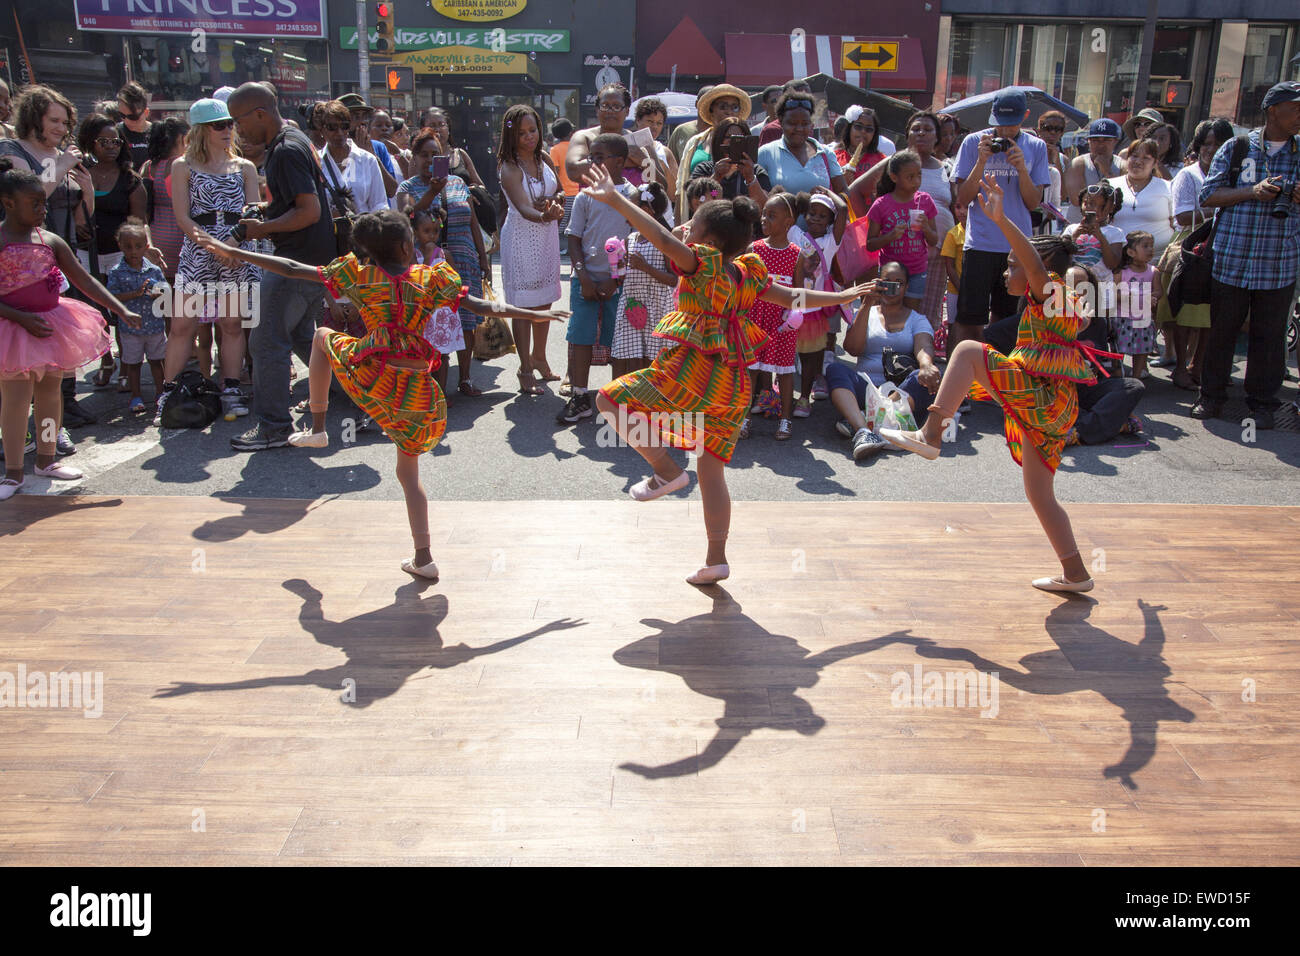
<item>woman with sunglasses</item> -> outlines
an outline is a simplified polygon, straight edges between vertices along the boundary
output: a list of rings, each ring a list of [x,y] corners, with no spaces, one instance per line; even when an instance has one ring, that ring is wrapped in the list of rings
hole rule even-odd
[[[847,110],[844,117],[849,122],[840,143],[835,150],[835,155],[850,183],[886,158],[885,154],[880,147],[881,135],[875,110],[854,104]]]
[[[1124,124],[1122,129],[1125,146],[1119,153],[1119,157],[1126,160],[1134,144],[1148,137],[1155,128],[1165,122],[1163,117],[1158,110],[1148,107],[1131,116]]]
[[[260,280],[260,270],[250,265],[227,266],[197,243],[203,231],[226,242],[245,207],[261,201],[258,173],[252,162],[236,156],[233,146],[234,128],[226,104],[216,99],[200,99],[189,110],[191,129],[184,156],[172,163],[172,209],[184,236],[177,269],[170,328],[164,361],[164,396],[158,401],[158,424],[163,406],[192,351],[195,337],[201,328],[217,329],[222,386],[221,401],[227,422],[248,414],[239,386],[246,346],[239,304],[249,301],[250,286]],[[211,375],[211,347],[200,351],[201,371]],[[239,303],[218,290],[237,288]],[[250,241],[244,247],[254,249]]]
[[[112,119],[103,114],[91,114],[82,121],[78,131],[77,144],[82,153],[95,159],[89,171],[95,197],[94,213],[86,226],[78,230],[80,239],[85,243],[85,249],[77,251],[83,266],[102,283],[111,269],[122,257],[115,238],[118,229],[130,215],[145,221],[147,214],[147,197],[140,178],[133,170],[129,153]],[[114,367],[113,353],[107,353],[93,379],[95,386],[103,388],[111,382]],[[115,316],[108,320],[114,328],[120,355],[121,341]],[[119,380],[119,390],[126,391],[126,377],[124,373]]]

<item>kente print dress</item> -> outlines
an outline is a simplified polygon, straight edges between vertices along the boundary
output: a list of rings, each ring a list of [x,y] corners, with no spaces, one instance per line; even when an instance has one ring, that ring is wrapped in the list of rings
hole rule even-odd
[[[1091,323],[1093,317],[1081,314],[1079,297],[1068,290],[1052,304],[1063,304],[1059,315],[1047,316],[1044,304],[1028,298],[1029,305],[1020,319],[1015,347],[1006,357],[987,344],[983,355],[992,390],[988,392],[978,383],[971,385],[970,396],[976,400],[991,399],[1001,405],[1005,416],[1005,437],[1015,462],[1022,465],[1023,448],[1027,443],[1053,473],[1058,467],[1066,438],[1078,415],[1077,384],[1096,384],[1090,362],[1106,375],[1095,356],[1110,355],[1076,339]],[[1058,275],[1050,274],[1049,288],[1068,289]]]
[[[697,270],[679,281],[676,308],[663,317],[654,332],[671,342],[647,368],[635,371],[604,386],[600,391],[611,401],[648,415],[661,412],[671,417],[649,419],[658,425],[658,441],[663,445],[687,449],[700,447],[725,463],[731,459],[740,426],[748,414],[752,393],[748,369],[767,337],[746,315],[771,282],[761,258],[749,252],[733,260],[735,275],[727,268],[721,251],[703,244],[691,246],[700,262]],[[695,415],[702,415],[703,435],[696,434]]]
[[[49,323],[53,334],[38,338],[14,321],[0,321],[0,379],[42,378],[47,373],[62,376],[108,353],[112,341],[107,325],[97,309],[79,300],[60,296],[63,278],[52,249],[42,241],[37,243],[12,241],[0,248],[0,301],[14,309],[39,315]]]
[[[362,266],[352,253],[319,268],[329,292],[356,305],[367,332],[359,338],[340,332],[331,332],[324,342],[330,365],[341,387],[356,404],[378,424],[399,449],[410,456],[427,452],[437,445],[445,431],[447,409],[444,395],[430,373],[439,366],[440,353],[423,337],[429,317],[441,306],[455,310],[466,293],[456,272],[445,261],[430,265],[412,265],[403,276],[391,276],[375,266]],[[409,368],[390,363],[389,358],[415,359],[428,364]]]

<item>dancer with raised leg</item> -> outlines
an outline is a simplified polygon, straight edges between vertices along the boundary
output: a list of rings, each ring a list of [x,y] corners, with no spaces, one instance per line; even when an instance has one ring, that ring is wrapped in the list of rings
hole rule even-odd
[[[1033,586],[1050,591],[1079,592],[1091,590],[1094,584],[1080,556],[1068,516],[1055,497],[1053,482],[1065,440],[1078,414],[1076,383],[1094,384],[1096,379],[1089,362],[1106,374],[1095,357],[1103,354],[1076,338],[1093,320],[1058,274],[1067,268],[1074,248],[1071,238],[1057,235],[1026,237],[1003,213],[1001,188],[985,177],[978,200],[986,216],[1006,235],[1011,247],[1004,278],[1010,295],[1028,295],[1028,305],[1020,320],[1015,348],[1006,357],[982,342],[964,341],[952,351],[930,414],[920,431],[879,430],[885,440],[930,460],[938,459],[945,428],[951,424],[966,393],[978,400],[990,398],[1001,405],[1005,416],[1005,436],[1013,458],[1022,468],[1026,496],[1062,564],[1062,575],[1033,580]]]
[[[664,253],[674,271],[683,277],[678,285],[676,308],[661,319],[655,333],[672,341],[647,368],[636,370],[606,385],[597,395],[597,409],[653,469],[653,474],[630,489],[631,497],[644,502],[686,487],[690,479],[667,452],[667,446],[696,451],[708,546],[705,566],[686,580],[692,584],[711,584],[730,576],[724,547],[730,524],[730,501],[723,469],[733,452],[740,428],[749,411],[752,391],[748,369],[767,335],[745,316],[758,299],[788,309],[821,308],[850,302],[864,294],[865,286],[830,293],[798,290],[772,283],[760,257],[745,253],[761,213],[747,196],[706,202],[696,211],[685,243],[618,191],[606,171],[596,165],[584,176],[589,196],[616,209],[642,236]]]
[[[439,573],[431,555],[427,496],[419,481],[418,456],[438,445],[446,426],[446,400],[432,374],[441,360],[438,352],[424,337],[425,326],[439,307],[463,308],[471,312],[544,322],[569,317],[565,311],[535,311],[496,304],[468,295],[458,275],[446,261],[431,265],[415,265],[414,238],[409,217],[390,209],[358,216],[353,229],[353,241],[373,264],[364,266],[353,253],[318,268],[280,257],[249,252],[201,233],[200,244],[217,257],[246,261],[285,278],[316,281],[357,306],[367,331],[361,338],[322,327],[314,335],[309,362],[309,404],[312,428],[291,435],[288,442],[295,447],[327,447],[326,416],[331,372],[349,397],[397,444],[397,476],[404,492],[415,551],[414,557],[400,565],[408,573],[436,581]]]

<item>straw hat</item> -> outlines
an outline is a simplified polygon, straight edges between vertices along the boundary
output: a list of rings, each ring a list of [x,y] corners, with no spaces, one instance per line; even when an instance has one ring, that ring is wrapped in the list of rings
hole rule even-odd
[[[740,110],[736,117],[742,120],[747,120],[751,112],[751,103],[749,95],[739,88],[729,84],[720,84],[713,87],[705,94],[697,99],[696,106],[700,123],[709,126],[713,126],[710,114],[710,109],[714,102],[720,98],[729,97],[737,99],[740,104]]]

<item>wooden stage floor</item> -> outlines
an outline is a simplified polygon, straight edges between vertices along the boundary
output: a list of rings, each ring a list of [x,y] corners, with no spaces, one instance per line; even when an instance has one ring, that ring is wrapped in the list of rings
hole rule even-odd
[[[730,553],[736,576],[723,587],[699,591],[681,582],[703,554],[699,501],[434,503],[434,541],[443,581],[421,587],[397,569],[409,542],[401,502],[17,497],[0,510],[0,862],[11,864],[857,864],[1300,864],[1300,546],[1300,508],[1074,505],[1070,512],[1100,584],[1086,599],[1037,593],[1027,579],[1053,570],[1053,558],[1026,505],[829,502],[737,504]],[[20,694],[54,673],[102,675],[102,697],[79,705]]]

